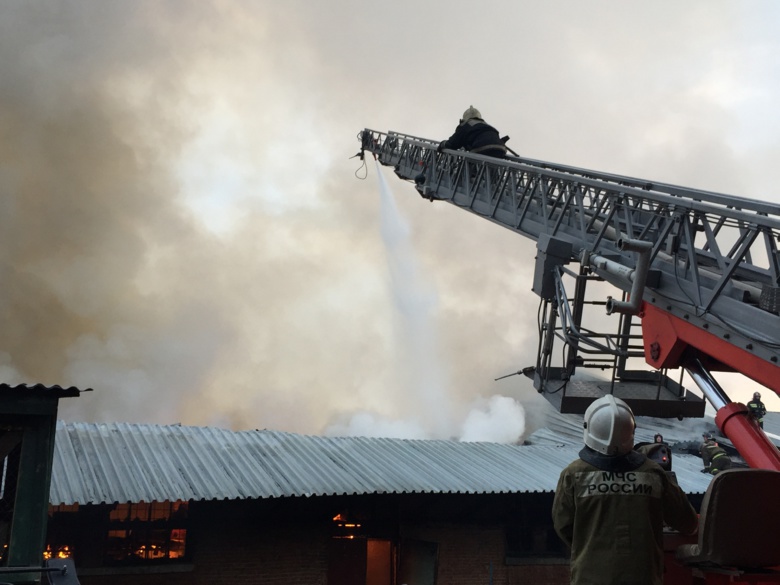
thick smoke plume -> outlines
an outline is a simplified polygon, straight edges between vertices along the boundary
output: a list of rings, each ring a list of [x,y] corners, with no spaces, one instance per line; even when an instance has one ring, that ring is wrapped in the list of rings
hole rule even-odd
[[[0,4],[0,277],[0,372],[2,381],[70,385],[96,390],[61,404],[61,416],[72,420],[199,424],[315,433],[368,416],[368,423],[393,435],[462,436],[470,411],[499,412],[490,397],[498,394],[534,410],[543,408],[520,376],[494,385],[492,379],[534,362],[536,300],[529,289],[534,244],[460,210],[423,202],[404,184],[393,185],[420,275],[436,298],[426,317],[435,336],[437,367],[418,379],[409,365],[425,351],[402,345],[397,301],[388,277],[374,178],[356,180],[355,135],[365,126],[445,139],[465,107],[474,103],[526,156],[771,200],[772,175],[764,171],[777,156],[775,53],[772,2],[744,12],[733,3],[658,3],[629,10],[604,2],[485,4],[474,19],[461,18],[471,6],[459,1],[430,4],[338,1],[325,3],[218,0],[206,2],[10,1]],[[415,383],[444,394],[451,409],[441,420],[408,409]],[[491,48],[491,57],[454,44],[456,38],[483,39]]]
[[[393,301],[385,285],[374,190],[355,180],[353,163],[333,165],[357,147],[351,139],[368,116],[333,118],[322,96],[336,94],[320,70],[320,58],[299,39],[278,39],[265,4],[189,3],[182,12],[179,4],[105,2],[95,11],[89,3],[36,4],[17,2],[2,6],[0,68],[4,81],[0,96],[0,190],[3,206],[1,367],[4,381],[72,385],[96,390],[61,405],[63,416],[83,420],[202,424],[320,432],[341,413],[385,408],[400,422],[410,409],[401,396],[430,383],[441,395],[448,391],[432,369],[422,381],[392,367],[397,352],[421,353],[395,344]],[[416,414],[423,420],[442,417],[427,433],[444,434],[444,413],[440,410]],[[302,43],[280,63],[267,48]],[[482,372],[461,377],[467,381],[490,379]],[[467,397],[478,389],[451,389]],[[291,65],[303,79],[290,75]]]

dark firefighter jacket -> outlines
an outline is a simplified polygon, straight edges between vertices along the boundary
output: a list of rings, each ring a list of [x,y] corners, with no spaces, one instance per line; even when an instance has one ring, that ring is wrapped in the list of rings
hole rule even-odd
[[[496,129],[478,118],[473,118],[458,125],[452,136],[442,143],[441,147],[456,150],[462,148],[472,153],[504,158],[507,150]]]
[[[626,456],[608,457],[585,447],[580,453],[580,458],[562,470],[556,490],[552,512],[554,527],[559,536],[571,549],[571,583],[575,585],[635,585],[663,585],[663,523],[685,534],[693,534],[697,528],[697,515],[683,492],[658,464],[633,450]]]
[[[766,409],[764,403],[760,400],[752,400],[746,405],[752,415],[760,422],[762,422],[763,418],[766,414]]]
[[[700,453],[706,470],[714,475],[720,471],[731,468],[731,461],[728,455],[724,449],[718,445],[715,441],[710,440],[703,443],[700,448]]]

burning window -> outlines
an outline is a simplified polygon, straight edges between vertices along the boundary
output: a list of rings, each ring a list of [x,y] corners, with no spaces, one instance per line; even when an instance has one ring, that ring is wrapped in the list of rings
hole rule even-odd
[[[334,538],[342,538],[351,539],[363,537],[363,526],[357,521],[350,518],[346,512],[339,512],[333,519]]]
[[[73,544],[75,540],[74,530],[77,526],[77,515],[79,508],[78,504],[72,505],[63,505],[50,507],[49,512],[49,526],[47,534],[47,540],[43,555],[44,560],[69,558],[73,557]]]
[[[96,566],[157,563],[185,560],[188,523],[188,505],[186,501],[156,503],[118,504],[111,506],[57,506],[50,508],[50,520],[44,559],[73,557],[78,566],[92,567]]]
[[[120,564],[147,561],[180,560],[185,558],[188,508],[186,502],[168,502],[160,503],[117,504],[109,515],[108,541],[105,554],[106,564]]]
[[[66,544],[62,545],[53,545],[50,543],[48,543],[44,551],[43,556],[44,560],[57,559],[61,559],[70,558],[72,555],[72,551],[70,550],[70,546]]]

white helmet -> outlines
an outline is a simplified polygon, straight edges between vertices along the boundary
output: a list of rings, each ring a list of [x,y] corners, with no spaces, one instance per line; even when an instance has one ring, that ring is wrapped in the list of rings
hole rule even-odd
[[[471,119],[475,118],[482,119],[482,115],[477,109],[472,106],[470,106],[464,113],[462,118],[462,122],[466,122]]]
[[[584,441],[587,446],[600,453],[607,455],[624,455],[632,451],[635,427],[635,421],[632,411],[624,401],[609,394],[592,402],[584,414]]]

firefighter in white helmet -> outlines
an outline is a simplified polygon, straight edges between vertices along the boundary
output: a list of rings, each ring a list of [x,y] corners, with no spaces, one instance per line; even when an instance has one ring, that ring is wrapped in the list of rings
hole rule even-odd
[[[685,534],[693,534],[697,528],[697,514],[671,474],[667,474],[659,465],[633,449],[635,422],[632,411],[625,402],[611,395],[607,395],[594,401],[587,409],[584,418],[584,447],[579,454],[579,458],[562,470],[556,490],[552,512],[555,530],[571,551],[571,584],[612,584],[635,583],[663,585],[663,523]]]

